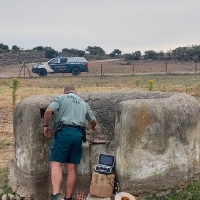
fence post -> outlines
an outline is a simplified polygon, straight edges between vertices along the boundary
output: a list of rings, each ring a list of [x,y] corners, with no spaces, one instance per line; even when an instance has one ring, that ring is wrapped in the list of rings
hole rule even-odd
[[[25,66],[24,67],[24,79],[25,77]],[[25,63],[23,64],[25,65]]]
[[[134,67],[135,63],[133,63],[133,76],[134,74]]]
[[[165,64],[165,69],[167,75],[167,61]]]
[[[196,61],[195,70],[195,75],[197,72],[197,63]]]
[[[102,75],[102,70],[103,72],[102,67],[102,63],[101,66],[101,77]]]

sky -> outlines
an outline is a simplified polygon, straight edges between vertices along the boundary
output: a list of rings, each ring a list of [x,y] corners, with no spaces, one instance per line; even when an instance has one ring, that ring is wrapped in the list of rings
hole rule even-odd
[[[108,55],[115,49],[121,50],[123,54],[138,51],[144,52],[150,50],[167,52],[176,48],[185,46],[200,45],[200,0],[0,0],[0,44],[9,45],[10,50],[14,44],[23,49],[31,49],[37,46],[50,47],[60,52],[63,48],[84,50],[89,46],[100,46]]]

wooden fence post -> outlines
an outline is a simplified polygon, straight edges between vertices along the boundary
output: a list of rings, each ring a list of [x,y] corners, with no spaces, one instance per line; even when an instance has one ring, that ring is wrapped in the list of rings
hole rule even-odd
[[[101,77],[102,75],[102,70],[103,72],[102,67],[102,63],[101,66]]]
[[[195,70],[195,75],[197,72],[197,63],[196,61]]]
[[[167,75],[167,61],[165,64],[165,69]]]
[[[134,74],[134,67],[135,63],[133,63],[133,76]]]

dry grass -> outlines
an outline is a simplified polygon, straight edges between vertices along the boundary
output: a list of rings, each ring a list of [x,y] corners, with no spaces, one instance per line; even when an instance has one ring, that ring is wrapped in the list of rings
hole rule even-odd
[[[58,94],[62,93],[65,85],[69,84],[73,84],[77,88],[78,92],[107,91],[114,90],[126,90],[143,91],[147,91],[146,85],[149,80],[154,80],[155,84],[154,91],[161,91],[184,92],[194,96],[198,97],[200,92],[197,85],[200,80],[200,76],[198,75],[143,75],[139,75],[131,76],[133,75],[122,76],[109,76],[97,77],[93,76],[89,77],[82,76],[74,77],[62,77],[28,78],[20,78],[19,87],[17,91],[17,102],[21,101],[21,100],[30,96],[36,95],[47,94]],[[12,107],[12,78],[4,79],[0,79],[0,108]],[[138,86],[134,83],[136,78],[140,78],[140,82]]]

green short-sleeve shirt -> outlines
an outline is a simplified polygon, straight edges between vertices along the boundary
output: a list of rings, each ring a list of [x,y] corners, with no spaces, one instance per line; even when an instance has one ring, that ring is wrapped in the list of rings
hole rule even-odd
[[[57,112],[57,121],[61,121],[65,124],[72,125],[86,126],[85,125],[86,120],[90,122],[94,120],[95,118],[95,116],[93,114],[91,109],[87,103],[77,95],[73,93],[67,93],[69,94],[64,94],[56,97],[55,99],[49,106],[56,114]]]

